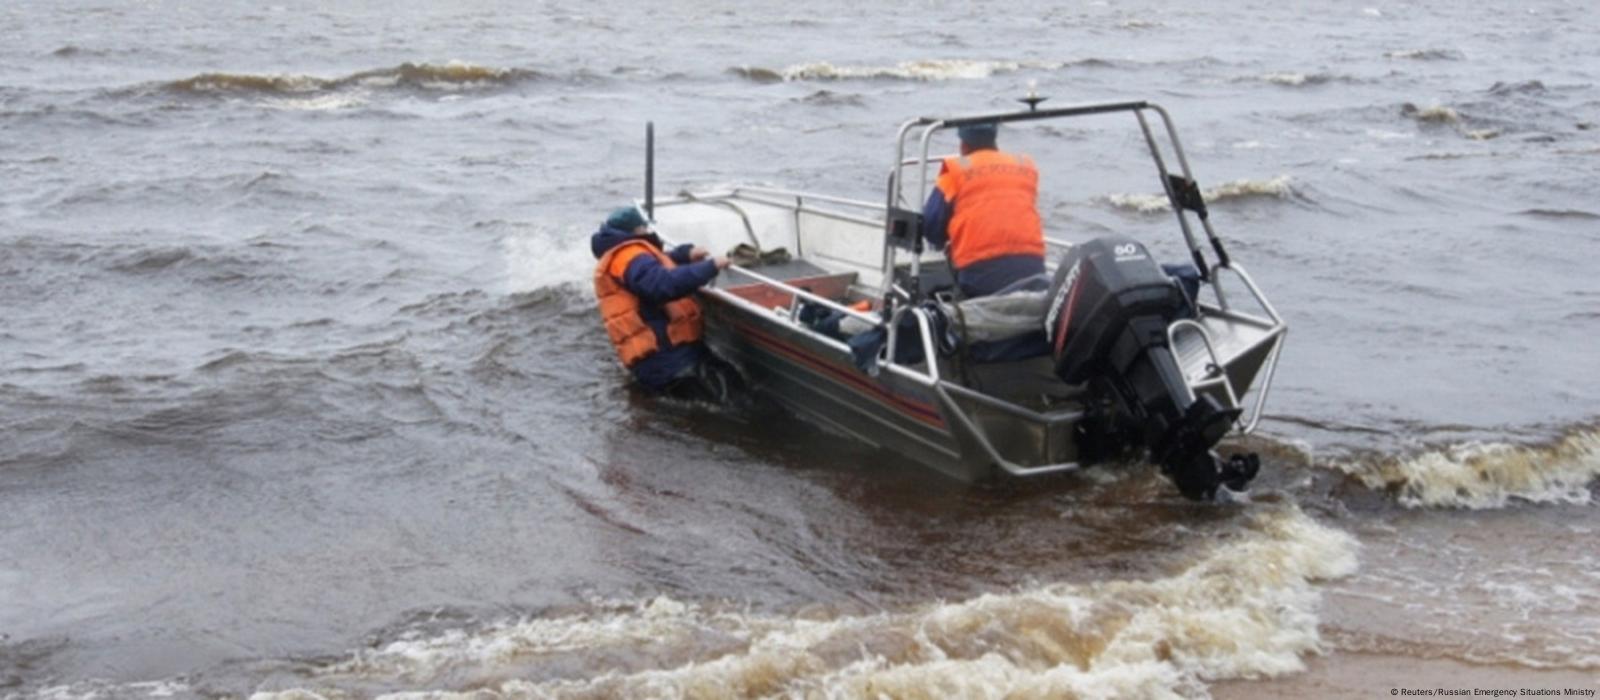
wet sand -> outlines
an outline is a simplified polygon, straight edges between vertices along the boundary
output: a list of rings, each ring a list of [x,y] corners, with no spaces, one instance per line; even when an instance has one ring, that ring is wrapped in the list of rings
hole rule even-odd
[[[1333,651],[1329,655],[1308,657],[1306,672],[1268,680],[1228,680],[1211,685],[1212,696],[1219,699],[1262,700],[1270,698],[1321,698],[1332,700],[1396,697],[1395,691],[1429,689],[1438,697],[1438,689],[1466,690],[1471,698],[1473,691],[1512,690],[1520,698],[1520,690],[1600,689],[1600,672],[1582,672],[1565,669],[1537,669],[1513,665],[1479,665],[1450,660]]]

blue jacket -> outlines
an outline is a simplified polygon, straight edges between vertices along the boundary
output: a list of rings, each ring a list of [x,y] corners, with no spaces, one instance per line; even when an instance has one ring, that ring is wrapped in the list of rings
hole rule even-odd
[[[623,286],[640,299],[640,316],[655,332],[659,349],[656,353],[640,361],[632,368],[635,378],[646,387],[656,390],[663,389],[674,379],[693,369],[703,358],[705,350],[700,342],[676,347],[670,343],[666,330],[668,320],[662,304],[688,296],[715,277],[719,272],[711,259],[691,263],[688,258],[692,246],[685,243],[668,252],[668,256],[679,266],[669,269],[653,256],[640,255],[633,258],[624,272]],[[619,244],[642,237],[660,249],[661,243],[654,235],[639,237],[629,231],[605,226],[591,236],[591,250],[597,260]]]

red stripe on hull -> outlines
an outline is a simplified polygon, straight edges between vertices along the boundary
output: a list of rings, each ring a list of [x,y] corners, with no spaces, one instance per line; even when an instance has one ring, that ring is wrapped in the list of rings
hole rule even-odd
[[[748,338],[768,350],[782,355],[820,371],[853,387],[861,393],[906,415],[937,428],[944,429],[946,425],[942,417],[932,405],[912,400],[889,391],[856,372],[853,368],[845,369],[816,356],[784,343],[780,340],[750,325],[735,323],[735,327],[738,333]]]

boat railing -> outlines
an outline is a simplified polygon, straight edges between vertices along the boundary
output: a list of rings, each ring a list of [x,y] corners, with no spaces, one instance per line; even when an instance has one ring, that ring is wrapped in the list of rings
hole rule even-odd
[[[1195,213],[1221,266],[1228,267],[1230,260],[1224,247],[1211,225],[1203,198],[1197,186],[1172,118],[1162,106],[1145,101],[1086,105],[1052,109],[1038,109],[1035,101],[1030,110],[949,118],[922,117],[904,122],[899,129],[886,202],[892,207],[902,205],[907,201],[904,167],[917,166],[916,202],[925,201],[930,190],[929,167],[933,161],[930,155],[932,137],[941,130],[986,123],[994,124],[1119,113],[1132,113],[1148,148],[1165,193],[1196,266],[1204,275],[1210,270],[1186,212]],[[1146,116],[1146,111],[1155,113],[1162,123],[1166,144],[1174,157],[1181,176],[1170,173],[1162,148]],[[907,158],[907,142],[918,126],[919,153]],[[894,248],[886,245],[885,270],[893,268]],[[911,276],[920,276],[920,256],[912,256]],[[911,249],[921,252],[920,236]]]
[[[1250,434],[1257,428],[1264,414],[1264,406],[1271,387],[1288,328],[1286,323],[1267,299],[1241,264],[1235,263],[1224,266],[1219,263],[1212,271],[1212,287],[1222,311],[1240,314],[1230,303],[1219,276],[1222,271],[1226,270],[1239,279],[1261,310],[1265,313],[1270,324],[1270,329],[1262,342],[1272,342],[1273,346],[1262,369],[1263,376],[1256,392],[1255,400],[1248,417],[1241,417],[1242,425],[1238,431],[1243,434]],[[1209,349],[1211,343],[1209,332],[1202,328]],[[1228,391],[1233,396],[1233,390],[1230,384]]]
[[[882,323],[882,319],[878,316],[855,309],[805,289],[762,274],[751,268],[730,263],[729,269],[755,281],[791,295],[791,302],[787,312],[788,318],[793,322],[798,323],[798,306],[802,301],[820,306],[870,324],[875,325]],[[710,290],[737,297],[724,289],[712,288]]]
[[[987,433],[954,398],[958,396],[1025,420],[1051,428],[1075,422],[1083,417],[1083,410],[1066,410],[1041,413],[941,378],[939,371],[932,325],[926,311],[917,307],[901,306],[892,315],[897,322],[903,313],[913,314],[926,361],[924,368],[895,362],[893,349],[898,341],[898,322],[887,323],[888,340],[878,359],[878,372],[887,372],[924,385],[934,393],[943,409],[968,435],[972,436],[992,463],[1013,476],[1025,477],[1080,469],[1078,462],[1065,462],[1040,465],[1023,465],[1007,459],[994,444]],[[876,325],[883,322],[879,316],[860,312],[806,290],[760,274],[741,266],[729,266],[739,273],[793,295],[794,300],[784,321],[801,326],[795,309],[801,299]],[[704,291],[758,314],[771,312],[727,290],[713,288]],[[847,356],[853,351],[844,342],[809,329],[810,336]]]
[[[1042,424],[1049,428],[1076,422],[1082,419],[1084,414],[1081,410],[1054,412],[1050,414],[1041,414],[948,381],[941,381],[933,387],[944,408],[978,444],[984,451],[986,456],[994,465],[1013,476],[1024,477],[1077,470],[1082,466],[1075,461],[1035,465],[1018,464],[1002,455],[987,434],[953,398],[952,393],[960,394],[967,398],[995,407],[1024,419]]]
[[[979,441],[1003,469],[1016,475],[1031,475],[1076,469],[1076,463],[1029,467],[1015,464],[1003,458],[980,429],[952,398],[954,394],[1025,420],[1047,425],[1054,425],[1081,419],[1083,412],[1077,409],[1042,413],[942,378],[938,364],[932,322],[926,310],[918,307],[902,306],[896,309],[887,324],[879,315],[859,311],[808,291],[741,266],[731,264],[730,268],[756,281],[793,295],[794,301],[785,316],[788,323],[800,325],[797,308],[800,301],[821,306],[873,325],[884,325],[887,330],[887,341],[877,357],[879,371],[888,371],[916,380],[934,389],[946,406]],[[925,361],[922,367],[895,361],[900,322],[904,314],[912,314]],[[725,290],[712,289],[722,298],[757,311],[769,311]],[[851,351],[848,345],[819,333],[812,334],[846,354]]]
[[[658,206],[697,202],[701,203],[724,202],[736,199],[743,199],[770,206],[789,209],[796,215],[809,214],[872,227],[877,231],[882,225],[882,205],[848,198],[764,187],[740,186],[732,189],[693,194],[686,192],[680,193],[679,198],[658,202]],[[813,203],[822,203],[863,210],[863,214],[856,214],[809,206]]]
[[[941,376],[933,322],[926,309],[904,303],[894,307],[887,322],[879,313],[863,312],[806,289],[761,273],[747,266],[729,265],[730,269],[747,279],[789,295],[790,304],[783,314],[778,314],[726,289],[711,287],[702,291],[759,316],[773,317],[775,321],[801,327],[799,308],[801,303],[815,305],[871,325],[886,327],[887,339],[876,360],[878,372],[887,372],[927,387],[938,400],[944,413],[979,445],[988,459],[998,468],[1012,475],[1022,477],[1080,469],[1078,462],[1065,462],[1037,465],[1020,464],[1007,458],[969,412],[957,401],[957,397],[1053,430],[1081,419],[1084,411],[1076,409],[1042,413],[945,379]],[[807,208],[808,200],[881,211],[879,206],[847,199],[756,188],[740,188],[724,192],[703,194],[679,199],[676,203],[695,202],[705,204],[737,198],[765,199],[766,204],[800,209]],[[904,314],[911,314],[925,361],[914,364],[905,364],[895,361],[897,346],[902,341],[899,330]],[[833,348],[842,355],[850,356],[853,350],[846,343],[811,329],[803,329],[815,340]],[[750,226],[747,212],[727,201],[740,216],[748,231]],[[669,206],[676,202],[670,200],[657,204]],[[819,209],[811,208],[808,213],[819,213]]]
[[[1226,270],[1238,278],[1267,318],[1263,323],[1269,330],[1261,342],[1273,343],[1263,368],[1264,375],[1249,414],[1235,424],[1242,434],[1253,432],[1260,422],[1287,331],[1286,324],[1247,273],[1231,261],[1224,246],[1210,222],[1208,212],[1169,111],[1157,104],[1145,101],[1083,105],[1042,111],[1034,101],[1026,111],[947,118],[924,117],[903,122],[897,135],[895,158],[889,179],[888,206],[906,206],[906,168],[917,168],[916,202],[924,201],[929,194],[929,166],[938,159],[930,156],[932,136],[942,130],[980,123],[1005,123],[1131,112],[1145,141],[1163,189],[1195,265],[1214,292],[1221,311],[1256,318],[1234,309],[1220,278]],[[1168,328],[1169,342],[1174,342],[1179,332],[1197,332],[1214,365],[1222,366],[1210,331],[1198,323],[1178,321]],[[1203,378],[1189,388],[1200,391],[1219,382],[1233,406],[1240,407],[1240,397],[1224,371],[1214,378]],[[1167,146],[1181,175],[1172,175],[1146,111],[1158,115]],[[1188,217],[1194,213],[1218,262],[1208,266],[1199,241]],[[895,247],[885,244],[885,271],[894,269]],[[908,157],[907,141],[920,126],[921,130],[916,136],[920,149]],[[911,277],[920,277],[921,255],[912,256]],[[884,281],[886,295],[892,280],[887,275]],[[911,250],[921,251],[920,238]]]
[[[1082,419],[1083,410],[1062,410],[1042,413],[941,377],[933,325],[926,311],[912,304],[896,304],[887,322],[879,313],[859,311],[835,300],[738,264],[729,267],[748,279],[788,294],[791,302],[783,315],[788,323],[799,326],[799,305],[812,304],[872,326],[886,327],[888,339],[877,358],[878,369],[930,387],[949,415],[977,442],[996,466],[1013,475],[1027,476],[1078,469],[1078,462],[1037,465],[1018,464],[1007,459],[957,398],[1037,424],[1052,427]],[[793,216],[796,245],[803,248],[804,230],[802,216],[812,215],[883,230],[888,215],[884,205],[848,198],[761,187],[737,187],[728,190],[682,197],[679,201],[725,206],[738,214],[748,236],[756,238],[749,216],[733,199],[790,210]],[[1225,258],[1205,271],[1221,312],[1252,319],[1270,329],[1261,342],[1274,343],[1263,368],[1265,374],[1249,413],[1234,424],[1241,434],[1250,434],[1259,424],[1281,351],[1286,325],[1246,270]],[[1175,344],[1179,333],[1197,334],[1215,370],[1189,384],[1192,392],[1220,388],[1230,404],[1239,408],[1241,397],[1228,375],[1212,334],[1203,324],[1181,319],[1168,327],[1169,342]],[[914,365],[896,362],[902,316],[911,313],[925,360]],[[1261,319],[1236,307],[1219,280],[1225,271],[1237,278],[1267,318]],[[884,241],[885,292],[879,298],[886,301],[893,286],[893,247]],[[710,290],[732,303],[771,313],[746,299],[721,289]],[[852,348],[837,339],[813,332],[814,336],[847,356]],[[1070,242],[1046,238],[1051,247],[1070,248]],[[914,165],[927,159],[902,159],[902,165]],[[854,261],[864,269],[876,269],[866,261]],[[913,268],[920,266],[920,256],[913,256]],[[1157,153],[1158,168],[1166,173]],[[1195,243],[1185,226],[1186,238]]]

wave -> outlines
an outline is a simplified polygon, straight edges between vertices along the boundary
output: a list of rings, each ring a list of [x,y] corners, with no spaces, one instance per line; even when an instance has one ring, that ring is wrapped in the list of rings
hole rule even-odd
[[[195,250],[182,246],[157,246],[153,247],[116,251],[111,254],[105,266],[109,270],[132,273],[154,272],[197,259]]]
[[[1441,124],[1459,124],[1462,120],[1461,115],[1454,109],[1448,106],[1436,105],[1428,107],[1419,107],[1413,103],[1407,102],[1402,105],[1400,111],[1402,115],[1422,123]]]
[[[524,224],[520,223],[500,238],[506,268],[505,277],[508,293],[531,292],[546,288],[569,287],[588,290],[592,296],[592,287],[589,283],[594,264],[594,258],[587,245],[586,234],[580,235],[578,230],[569,230],[558,227]],[[573,245],[574,240],[582,243]]]
[[[1322,85],[1333,82],[1358,82],[1354,77],[1325,73],[1273,72],[1239,80],[1253,80],[1283,86],[1294,87]]]
[[[366,105],[367,101],[359,97],[351,95],[334,93],[302,98],[283,98],[270,101],[266,106],[276,109],[288,111],[334,111],[359,107]]]
[[[309,75],[269,74],[204,73],[183,79],[159,84],[159,89],[180,94],[212,95],[249,93],[288,96],[302,96],[354,88],[377,89],[413,89],[433,91],[456,91],[509,86],[547,77],[541,72],[525,69],[488,67],[453,61],[445,64],[406,63],[393,67],[364,71],[337,78],[323,78]]]
[[[827,90],[820,90],[801,98],[796,98],[792,101],[815,106],[850,106],[857,107],[866,105],[863,96],[855,94],[843,94]]]
[[[1600,214],[1583,210],[1573,209],[1525,209],[1516,213],[1520,215],[1552,219],[1600,220]]]
[[[338,81],[303,75],[265,75],[214,73],[207,73],[164,84],[166,89],[178,92],[210,93],[235,92],[301,93],[318,91],[335,85]]]
[[[1389,492],[1406,508],[1462,508],[1475,510],[1504,508],[1513,502],[1588,504],[1593,498],[1590,486],[1600,475],[1600,432],[1591,429],[1575,432],[1549,446],[1522,446],[1503,443],[1470,442],[1410,457],[1374,462],[1355,462],[1336,465],[1338,469],[1360,481],[1366,487]]]
[[[921,60],[901,62],[892,66],[840,66],[827,62],[817,62],[793,65],[782,69],[774,69],[756,66],[742,66],[729,69],[728,73],[760,83],[807,81],[866,80],[881,79],[915,81],[937,81],[983,79],[998,74],[1033,69],[1055,69],[1068,65],[1061,63],[964,60]]]
[[[1459,51],[1447,49],[1410,49],[1385,52],[1384,57],[1392,59],[1415,60],[1431,61],[1436,60],[1461,60],[1466,57]]]
[[[79,124],[103,127],[114,127],[121,128],[146,126],[151,123],[149,115],[133,114],[110,114],[97,110],[68,107],[64,108],[53,104],[47,104],[36,107],[12,110],[0,110],[0,119],[19,125],[35,122],[46,123],[54,127],[69,124]]]
[[[728,69],[726,73],[759,83],[773,83],[782,82],[786,79],[782,71],[754,66],[741,66]]]
[[[50,243],[33,246],[26,252],[36,260],[70,264],[83,263],[100,270],[127,275],[146,276],[165,275],[181,271],[195,282],[233,282],[250,279],[260,280],[275,275],[273,259],[246,248],[209,244],[156,244],[124,243],[99,246],[78,245],[66,246]]]
[[[1186,570],[1162,579],[1051,584],[907,610],[865,615],[808,614],[802,617],[770,616],[662,597],[630,604],[599,604],[582,613],[410,636],[306,670],[313,686],[258,696],[261,700],[343,696],[343,685],[433,687],[469,680],[474,690],[500,697],[883,697],[1159,697],[1203,695],[1207,681],[1272,676],[1304,670],[1302,655],[1321,652],[1317,613],[1321,596],[1314,582],[1345,577],[1356,571],[1356,543],[1349,534],[1321,525],[1293,507],[1258,513],[1239,537],[1217,545]],[[585,659],[605,659],[604,672],[590,678],[571,679],[573,668],[596,667]]]
[[[147,208],[172,205],[225,205],[249,198],[286,202],[290,201],[307,202],[321,201],[324,195],[309,183],[293,175],[272,171],[220,174],[199,174],[151,180],[127,180],[96,184],[63,192],[53,203],[57,207],[137,206]]]
[[[17,686],[8,687],[5,699],[32,697],[37,699],[48,698],[55,700],[96,700],[100,698],[179,698],[206,697],[187,682],[175,679],[149,682],[119,683],[102,679],[66,682],[34,689],[32,696],[13,691]],[[28,665],[18,664],[14,668],[28,668]],[[9,660],[0,653],[0,661]],[[21,657],[33,661],[32,655]]]
[[[1297,195],[1290,176],[1282,175],[1266,180],[1241,180],[1231,181],[1203,191],[1202,195],[1209,205],[1225,201],[1258,198],[1288,199]],[[1105,201],[1115,207],[1147,214],[1170,211],[1170,202],[1164,194],[1112,194],[1105,197]]]
[[[1511,82],[1496,81],[1488,90],[1489,93],[1500,96],[1519,94],[1537,94],[1546,92],[1547,88],[1541,81],[1535,80],[1527,80],[1529,81]]]
[[[1485,158],[1494,154],[1484,153],[1469,153],[1447,152],[1441,152],[1439,153],[1430,153],[1405,157],[1404,160],[1411,161],[1439,161],[1460,160],[1474,158]]]

